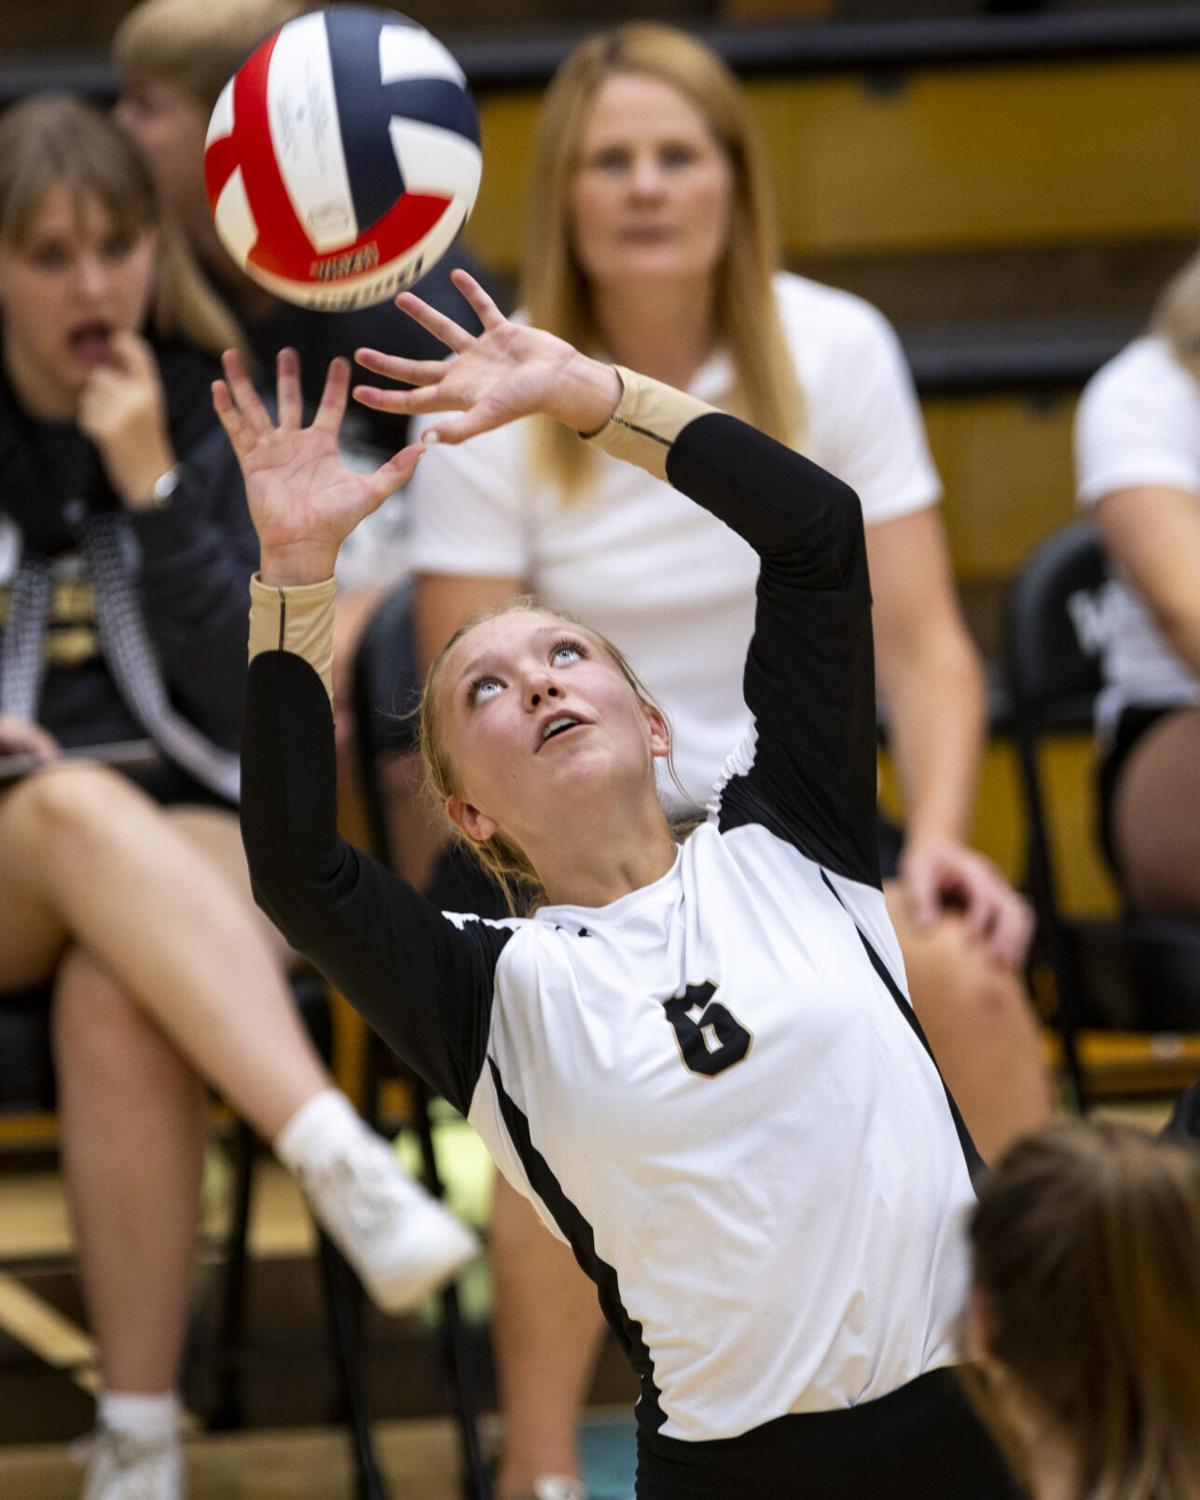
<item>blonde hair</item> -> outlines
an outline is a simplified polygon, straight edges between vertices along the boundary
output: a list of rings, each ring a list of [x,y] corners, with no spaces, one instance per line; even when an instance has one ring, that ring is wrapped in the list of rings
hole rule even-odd
[[[419,739],[428,790],[443,817],[446,799],[456,796],[459,790],[453,764],[439,734],[440,708],[436,684],[443,664],[458,641],[481,624],[514,613],[541,613],[585,634],[599,645],[617,667],[639,703],[657,713],[666,724],[667,719],[620,649],[598,632],[560,611],[543,607],[531,595],[522,595],[474,616],[461,624],[443,647],[427,672],[419,706]],[[457,825],[450,823],[451,835],[464,845],[499,889],[511,913],[525,916],[549,900],[538,874],[525,852],[498,834],[481,843],[468,838]],[[668,754],[668,770],[679,786]]]
[[[1055,1426],[1075,1458],[1080,1500],[1196,1500],[1200,1493],[1200,1155],[1182,1146],[1156,1141],[1138,1130],[1110,1123],[1063,1122],[1022,1139],[1006,1154],[983,1190],[971,1226],[976,1283],[991,1305],[994,1327],[990,1350]]]
[[[153,335],[164,341],[185,341],[213,354],[244,341],[235,321],[201,276],[180,232],[165,218],[150,173],[135,148],[104,113],[91,105],[67,95],[49,94],[27,98],[0,115],[0,242],[11,249],[21,246],[51,187],[64,183],[79,207],[92,196],[110,213],[121,231],[133,237],[157,229],[160,242],[151,301],[150,322]]]
[[[572,52],[553,78],[540,111],[533,144],[530,211],[519,298],[534,325],[552,331],[578,347],[597,349],[602,342],[594,317],[590,285],[573,249],[570,212],[571,188],[588,114],[599,87],[615,73],[640,73],[662,80],[679,91],[703,116],[732,169],[733,191],[728,245],[716,272],[716,334],[731,356],[736,378],[730,409],[783,442],[797,445],[803,430],[804,400],[775,303],[772,279],[781,259],[765,159],[742,88],[721,59],[710,49],[683,31],[661,24],[633,23],[590,37]],[[568,493],[576,490],[594,457],[558,425],[539,417],[531,427],[536,468]]]
[[[129,82],[169,81],[182,89],[206,110],[211,110],[226,83],[251,51],[271,32],[314,6],[301,0],[144,0],[123,19],[114,36],[112,51],[117,70]]]
[[[1158,302],[1153,319],[1154,330],[1167,340],[1176,359],[1195,379],[1200,380],[1200,252],[1197,252],[1168,283]]]

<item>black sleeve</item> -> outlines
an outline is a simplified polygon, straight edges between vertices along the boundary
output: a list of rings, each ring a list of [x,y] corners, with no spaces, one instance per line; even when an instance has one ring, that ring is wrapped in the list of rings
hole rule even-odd
[[[755,743],[721,790],[719,819],[722,829],[760,822],[832,871],[876,886],[880,885],[876,830],[876,725],[870,597],[861,506],[854,491],[826,471],[730,415],[709,412],[688,422],[676,435],[665,461],[670,482],[722,520],[754,547],[761,559],[754,634],[743,675],[745,700],[754,717]]]
[[[250,665],[242,753],[242,830],[256,899],[292,944],[320,969],[404,1061],[462,1112],[466,1113],[484,1062],[497,958],[513,932],[469,919],[460,929],[393,874],[339,838],[336,825],[336,774],[332,711],[320,677],[302,657],[282,650],[259,654]]]
[[[236,750],[239,738],[246,666],[246,585],[257,563],[257,544],[238,467],[230,445],[215,423],[200,441],[179,456],[186,467],[184,480],[165,509],[130,513],[142,551],[140,585],[143,610],[171,698],[187,719],[220,746]]]

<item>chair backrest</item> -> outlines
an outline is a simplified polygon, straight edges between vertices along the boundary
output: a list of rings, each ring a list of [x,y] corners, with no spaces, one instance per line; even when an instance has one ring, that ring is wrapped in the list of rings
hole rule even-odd
[[[1006,624],[1008,680],[1018,727],[1037,734],[1047,729],[1089,728],[1094,701],[1101,685],[1101,654],[1105,624],[1106,563],[1096,531],[1082,521],[1059,531],[1042,543],[1024,563],[1010,591]]]
[[[412,621],[412,588],[406,580],[387,594],[375,608],[359,638],[354,664],[353,685],[357,741],[362,750],[373,757],[386,751],[412,750],[417,744],[417,727],[412,713],[419,701],[422,682]]]
[[[422,681],[412,620],[412,588],[406,581],[389,592],[376,607],[359,637],[353,668],[353,694],[358,770],[374,852],[385,864],[393,865],[385,787],[381,780],[380,760],[384,755],[410,753],[418,747],[418,728],[414,711],[418,705]]]

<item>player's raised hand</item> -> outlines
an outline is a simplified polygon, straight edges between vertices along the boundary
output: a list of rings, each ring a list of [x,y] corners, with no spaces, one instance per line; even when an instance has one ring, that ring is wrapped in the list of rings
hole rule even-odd
[[[285,585],[320,581],[331,576],[340,544],[359,523],[410,477],[423,451],[420,445],[406,447],[369,475],[347,469],[339,453],[338,438],[349,389],[349,364],[340,358],[331,362],[322,398],[311,425],[303,426],[299,357],[294,349],[283,349],[277,359],[277,420],[273,420],[250,380],[241,357],[232,349],[223,356],[225,379],[213,382],[213,406],[232,444],[243,473],[251,516],[261,542],[263,582]]]
[[[441,341],[457,357],[452,360],[411,360],[364,348],[356,351],[356,362],[374,373],[418,387],[409,392],[362,385],[354,387],[354,399],[377,410],[408,414],[457,411],[463,414],[437,422],[424,433],[424,441],[458,442],[526,415],[542,412],[585,434],[600,429],[613,413],[620,396],[620,381],[612,367],[579,354],[572,345],[542,330],[509,321],[475,279],[459,268],[451,276],[481,321],[482,333],[475,335],[410,292],[397,297],[395,304]]]

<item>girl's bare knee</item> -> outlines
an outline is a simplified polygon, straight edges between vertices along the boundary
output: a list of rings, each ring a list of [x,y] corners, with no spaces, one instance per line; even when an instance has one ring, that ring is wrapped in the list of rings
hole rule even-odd
[[[87,762],[66,762],[49,766],[30,777],[14,790],[13,813],[22,817],[41,837],[65,840],[88,837],[113,828],[115,820],[124,809],[144,802],[142,795],[124,776],[104,766]]]
[[[964,920],[948,913],[939,920],[932,936],[922,942],[919,953],[905,953],[914,1004],[923,1020],[931,1015],[936,1029],[948,1027],[992,1043],[1005,1036],[1031,1037],[1036,1031],[1036,1023],[1025,987],[1018,975],[996,967],[988,959],[982,946],[969,938]]]

